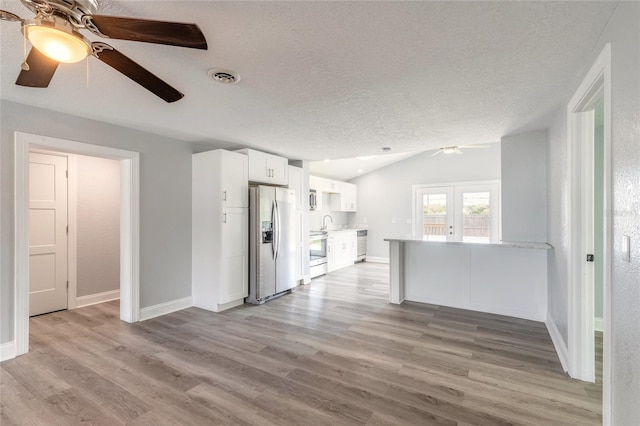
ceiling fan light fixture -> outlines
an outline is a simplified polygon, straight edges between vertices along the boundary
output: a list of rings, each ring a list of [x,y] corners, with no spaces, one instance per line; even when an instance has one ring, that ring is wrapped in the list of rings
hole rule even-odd
[[[445,154],[452,154],[457,152],[458,148],[457,146],[448,146],[450,147],[445,147],[441,148],[442,152]]]
[[[38,20],[25,21],[22,27],[23,33],[37,50],[52,60],[63,63],[75,63],[83,60],[90,54],[91,50],[90,46],[83,36],[64,25],[54,22]]]

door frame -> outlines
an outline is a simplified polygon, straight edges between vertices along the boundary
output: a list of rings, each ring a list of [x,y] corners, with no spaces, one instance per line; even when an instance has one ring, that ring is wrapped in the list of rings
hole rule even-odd
[[[585,256],[593,247],[593,152],[594,148],[593,127],[593,107],[597,101],[604,100],[603,202],[603,374],[603,424],[611,424],[611,318],[612,204],[611,119],[611,44],[606,44],[567,106],[568,175],[570,180],[568,205],[569,215],[568,310],[568,372],[572,378],[593,382],[595,378],[594,353],[594,308],[593,304],[594,282],[589,268],[593,269],[593,264],[587,265]]]
[[[457,229],[461,223],[461,213],[458,213],[459,207],[458,205],[459,201],[460,189],[464,188],[466,189],[475,187],[488,186],[492,192],[495,185],[497,198],[491,206],[495,206],[498,213],[497,217],[492,218],[492,226],[496,226],[496,242],[491,239],[490,243],[497,243],[502,240],[501,217],[501,180],[495,179],[493,180],[465,181],[459,182],[449,182],[430,184],[416,184],[412,185],[412,236],[420,238],[422,231],[418,225],[419,221],[418,209],[419,205],[418,195],[418,191],[423,189],[440,188],[452,188],[452,207],[454,208],[452,221]],[[447,241],[457,241],[455,238],[451,239],[447,237]],[[460,241],[462,241],[462,237],[460,233]]]
[[[47,150],[112,159],[120,162],[121,183],[120,198],[120,320],[130,323],[139,321],[140,308],[139,303],[139,210],[139,153],[125,150],[16,131],[14,135],[14,192],[15,243],[14,274],[14,334],[16,345],[16,355],[26,354],[29,349],[29,150],[34,149]]]

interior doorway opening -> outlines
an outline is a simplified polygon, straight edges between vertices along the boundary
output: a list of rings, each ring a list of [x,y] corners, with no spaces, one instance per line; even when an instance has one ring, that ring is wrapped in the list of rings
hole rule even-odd
[[[120,175],[119,214],[120,225],[119,240],[120,319],[127,322],[137,322],[139,318],[139,153],[130,151],[37,135],[15,132],[15,226],[16,230],[15,241],[15,272],[14,333],[16,345],[16,355],[27,353],[29,348],[29,244],[30,227],[29,198],[30,171],[29,162],[30,151],[35,150],[54,151],[110,159],[118,161]]]
[[[611,272],[612,234],[611,209],[611,45],[607,43],[567,106],[568,161],[570,182],[570,238],[568,280],[569,284],[568,305],[568,371],[571,377],[590,382],[596,382],[596,345],[602,346],[602,395],[604,424],[611,424]],[[598,296],[602,295],[602,343],[598,345],[596,337]],[[597,291],[597,280],[601,279],[602,291]],[[600,258],[596,269],[595,261],[598,254]],[[596,144],[597,137],[602,139]]]

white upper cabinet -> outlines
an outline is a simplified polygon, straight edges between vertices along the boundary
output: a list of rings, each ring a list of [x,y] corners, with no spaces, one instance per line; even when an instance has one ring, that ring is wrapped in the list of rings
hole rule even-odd
[[[292,166],[288,166],[288,187],[295,191],[295,202],[296,210],[303,210],[304,208],[308,208],[308,194],[303,193],[304,183],[304,174],[303,169],[298,167]]]
[[[238,151],[248,156],[249,172],[249,181],[277,185],[288,185],[288,161],[286,158],[250,149],[243,149]]]
[[[357,185],[345,182],[314,176],[310,176],[310,189],[314,189],[317,191],[318,205],[318,210],[321,209],[320,205],[320,201],[322,197],[322,193],[327,193],[329,198],[329,209],[332,211],[353,212],[357,212]]]
[[[221,198],[223,207],[248,207],[248,164],[247,157],[244,155],[228,151],[219,150],[220,157]]]

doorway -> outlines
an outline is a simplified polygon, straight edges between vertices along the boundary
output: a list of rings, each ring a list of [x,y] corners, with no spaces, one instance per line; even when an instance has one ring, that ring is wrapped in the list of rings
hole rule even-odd
[[[15,132],[15,267],[14,335],[16,344],[16,355],[27,353],[29,348],[29,233],[30,229],[29,210],[29,156],[30,150],[58,151],[117,160],[120,165],[120,288],[120,319],[126,322],[137,322],[139,318],[139,153],[135,152],[38,135]]]
[[[608,425],[611,420],[611,303],[611,275],[612,227],[610,211],[612,207],[611,198],[611,45],[607,44],[575,93],[567,107],[568,165],[570,204],[570,237],[568,279],[569,284],[568,305],[568,371],[571,377],[585,381],[594,382],[596,378],[595,369],[596,350],[595,325],[597,276],[602,280],[602,370],[603,422]],[[601,147],[596,151],[596,139],[601,136]],[[600,257],[597,268],[594,261],[596,256]],[[598,124],[597,120],[601,120],[601,129],[596,130]],[[600,178],[597,165],[601,161]],[[596,120],[596,112],[601,113],[601,117]]]

